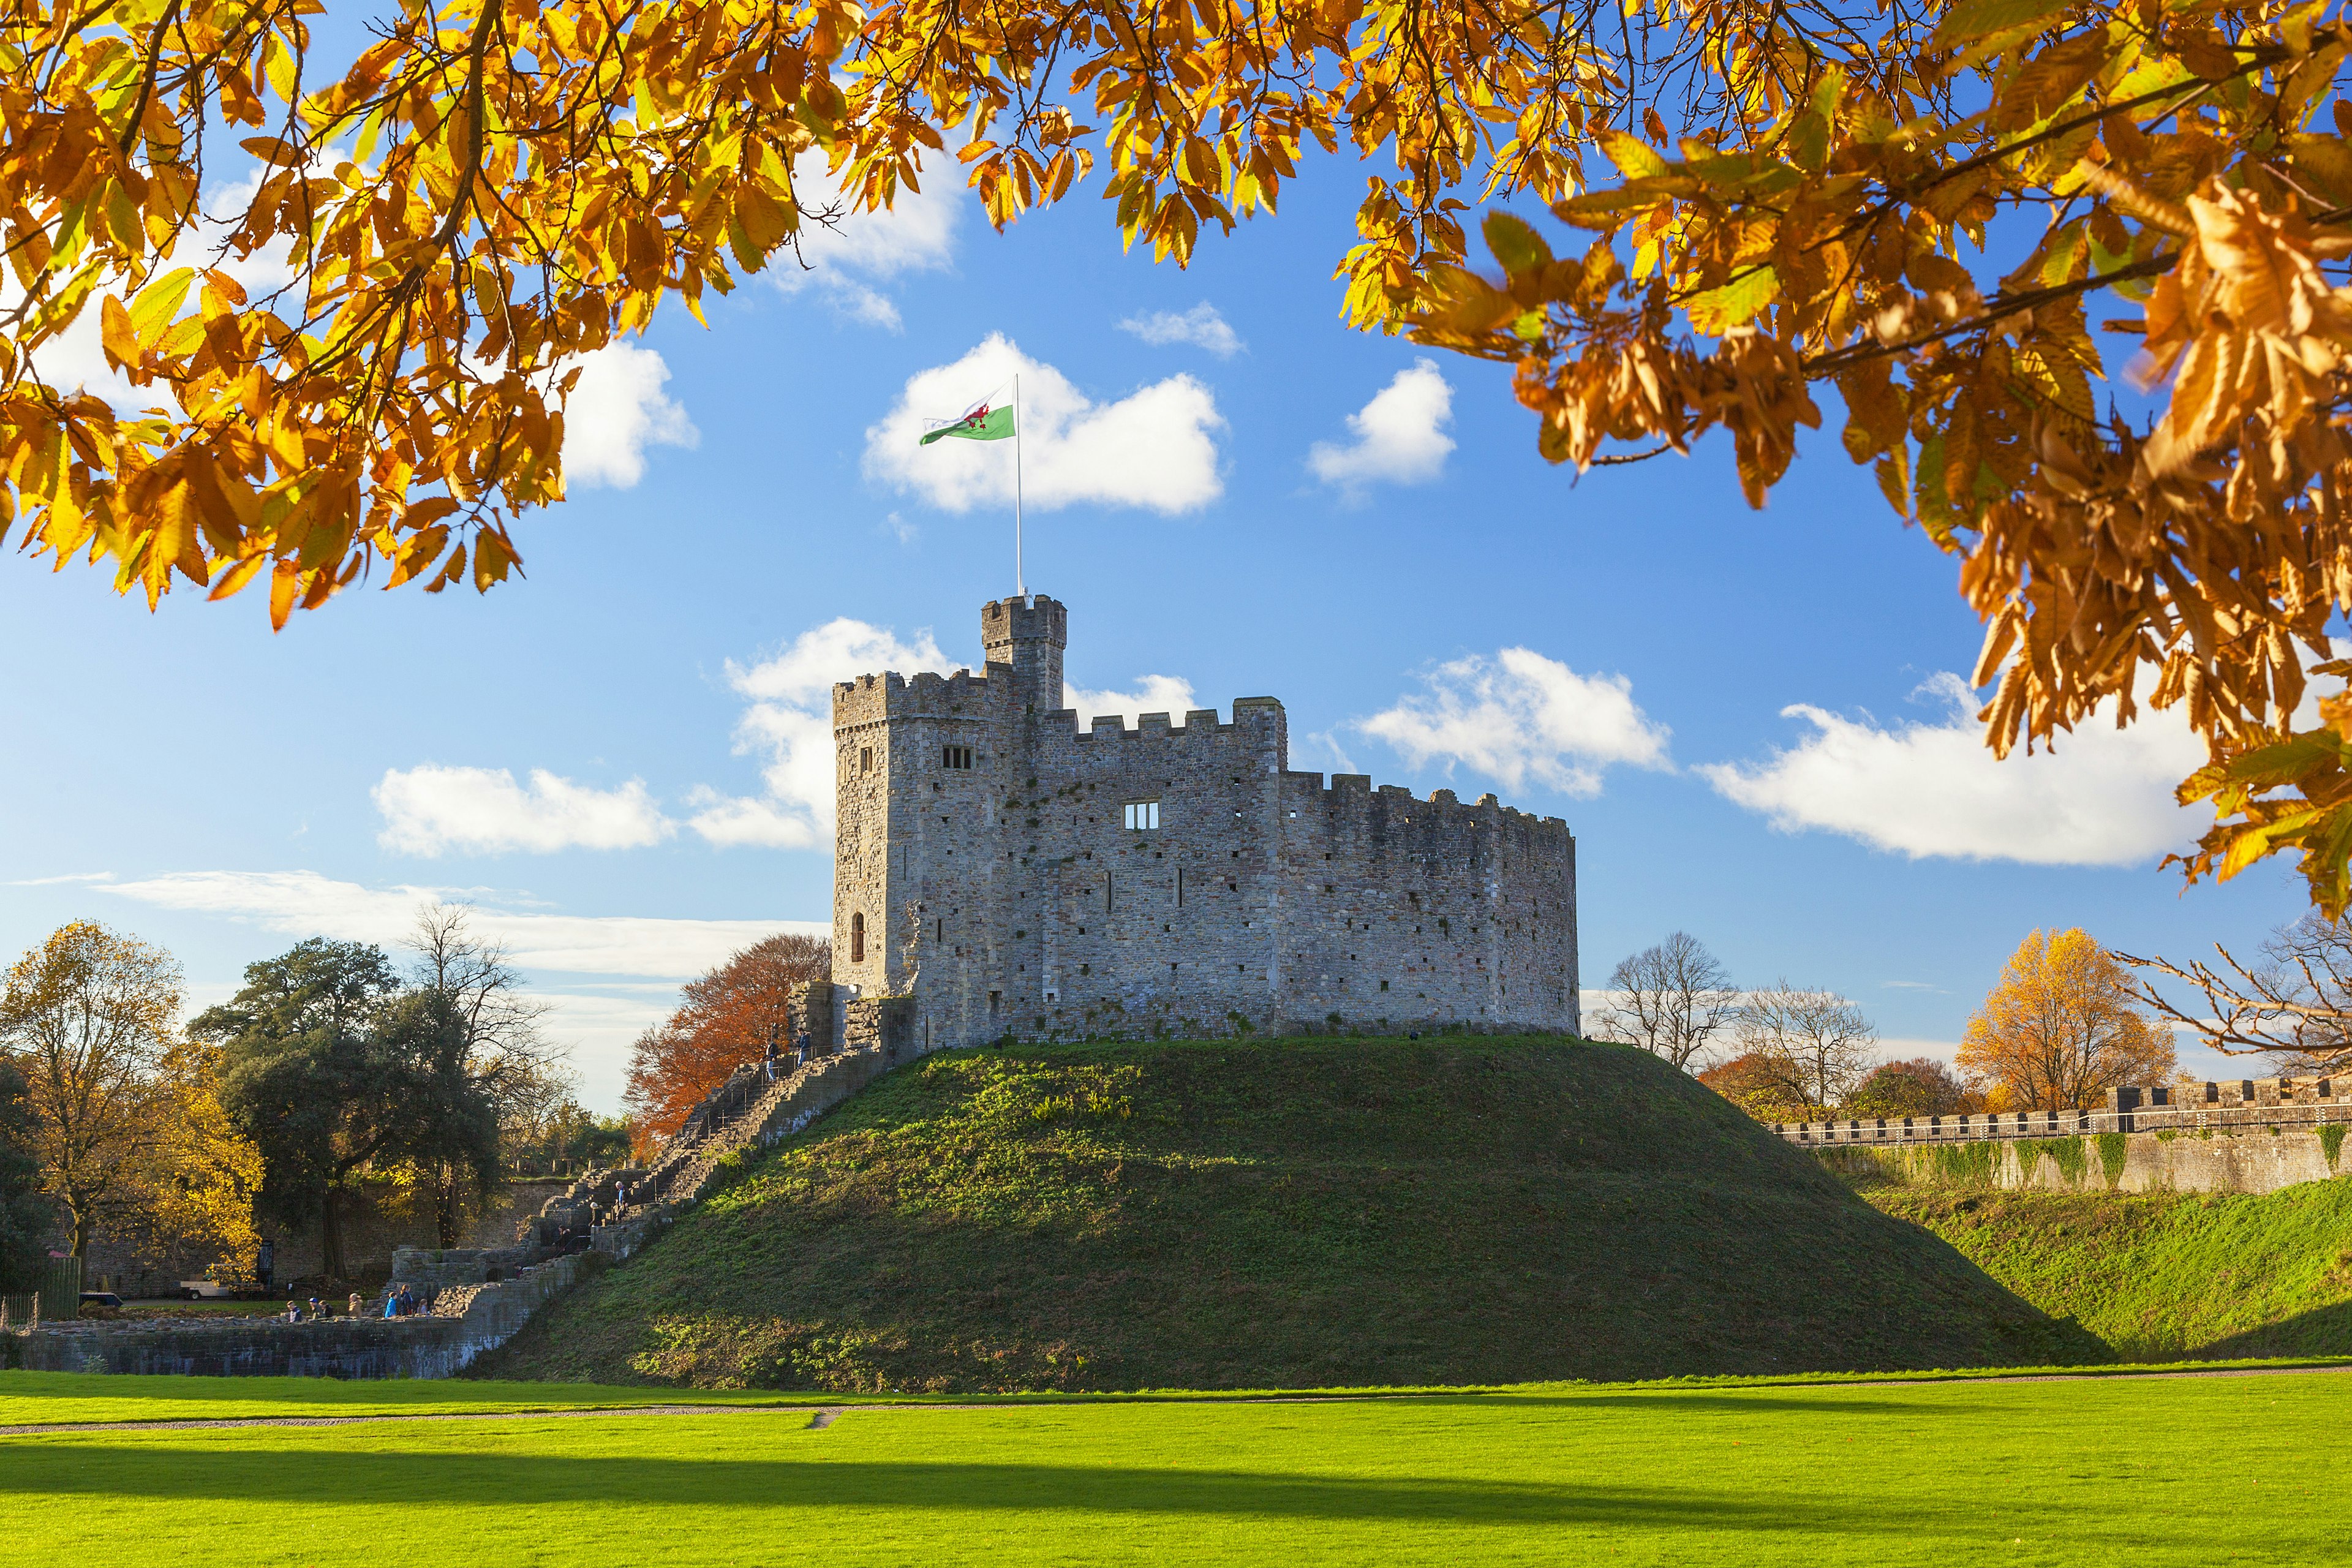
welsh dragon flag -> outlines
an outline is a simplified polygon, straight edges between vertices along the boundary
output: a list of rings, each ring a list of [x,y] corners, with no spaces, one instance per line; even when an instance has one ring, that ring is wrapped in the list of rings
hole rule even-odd
[[[992,440],[1009,438],[1015,435],[1013,409],[1010,405],[994,407],[982,404],[958,420],[922,435],[919,444],[928,445],[944,437],[952,437],[978,440]]]

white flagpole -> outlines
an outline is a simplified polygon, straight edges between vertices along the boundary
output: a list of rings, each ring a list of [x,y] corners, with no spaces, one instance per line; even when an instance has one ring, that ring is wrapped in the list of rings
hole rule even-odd
[[[1026,599],[1025,574],[1023,563],[1021,450],[1024,419],[1021,410],[1019,393],[1019,380],[1017,372],[1013,378],[1013,411],[1015,417],[1015,461],[1016,503],[1015,551],[1016,558],[1016,594]]]

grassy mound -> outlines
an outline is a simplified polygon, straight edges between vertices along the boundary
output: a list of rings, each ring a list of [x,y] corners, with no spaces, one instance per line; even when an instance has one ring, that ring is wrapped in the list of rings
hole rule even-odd
[[[2014,1292],[2051,1314],[2073,1317],[2128,1359],[2352,1354],[2352,1178],[2302,1184],[2265,1195],[1969,1193],[1895,1187],[1871,1188],[1868,1196],[1885,1211],[1933,1230]]]
[[[1477,1038],[1417,1042],[1328,1040],[997,1048],[938,1056],[899,1071],[756,1163],[635,1259],[553,1303],[480,1374],[705,1386],[944,1391],[1390,1385],[2103,1360],[2104,1346],[2021,1302],[1931,1235],[1881,1214],[1709,1091],[1637,1049],[1555,1041]]]

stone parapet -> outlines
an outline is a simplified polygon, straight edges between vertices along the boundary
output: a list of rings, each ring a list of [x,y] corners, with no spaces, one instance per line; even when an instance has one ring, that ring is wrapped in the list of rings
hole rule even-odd
[[[2326,1079],[2262,1079],[2176,1086],[2125,1087],[2109,1089],[2101,1109],[1921,1117],[1856,1119],[1773,1124],[1773,1131],[1788,1142],[1814,1145],[1839,1145],[1991,1141],[2158,1131],[2190,1131],[2352,1123],[2352,1095],[2336,1093],[2337,1084]]]

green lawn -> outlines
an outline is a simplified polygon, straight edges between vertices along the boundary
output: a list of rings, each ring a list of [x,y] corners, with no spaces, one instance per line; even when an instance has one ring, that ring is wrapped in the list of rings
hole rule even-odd
[[[2325,1563],[2341,1552],[2336,1505],[2352,1471],[2339,1436],[2348,1374],[2337,1372],[2284,1376],[1878,1384],[1570,1385],[1303,1405],[1224,1400],[1010,1402],[986,1408],[853,1411],[819,1431],[796,1409],[684,1417],[614,1415],[497,1421],[0,1437],[0,1563],[198,1560],[256,1564],[378,1564],[389,1559],[528,1564],[1279,1563]],[[115,1378],[119,1392],[163,1417],[311,1403],[319,1414],[386,1404],[513,1405],[526,1391],[478,1385],[277,1386],[254,1400],[222,1402],[220,1385]],[[0,1380],[0,1412],[17,1421],[96,1391],[19,1374]],[[526,1392],[551,1403],[646,1398],[646,1391],[553,1385]]]

